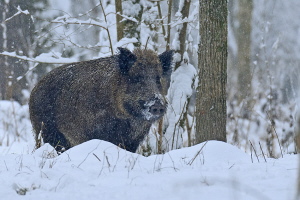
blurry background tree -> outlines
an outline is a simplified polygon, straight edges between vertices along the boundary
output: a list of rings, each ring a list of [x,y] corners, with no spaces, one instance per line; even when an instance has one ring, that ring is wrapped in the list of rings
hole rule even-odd
[[[237,96],[238,100],[238,104],[243,103],[243,116],[245,117],[249,116],[249,112],[251,112],[253,104],[252,89],[251,82],[252,84],[251,60],[251,39],[252,11],[253,9],[252,0],[241,0],[237,1],[238,5],[238,10],[237,19],[239,20],[238,25],[237,32],[236,30],[237,36],[237,42],[238,46],[237,48],[238,52],[237,59],[238,83],[237,82],[238,92]]]
[[[186,53],[186,49],[187,43],[186,45],[187,38],[187,34],[188,18],[190,13],[189,13],[191,1],[189,0],[185,0],[181,8],[181,10],[177,11],[181,13],[181,15],[179,16],[182,23],[180,27],[179,27],[176,34],[177,34],[179,42],[179,48],[176,49],[176,51],[179,55],[177,56],[179,57],[175,62],[175,66],[174,70],[176,70],[181,64],[182,61],[183,63],[183,56],[185,51]],[[186,62],[185,60],[184,62]]]
[[[123,33],[124,26],[122,20],[123,9],[122,4],[122,0],[115,0],[116,14],[116,18],[117,34],[117,41],[120,41],[122,39],[124,34]]]
[[[123,36],[126,38],[137,38],[137,42],[133,45],[137,47],[141,45],[140,40],[141,26],[142,20],[142,16],[145,11],[144,9],[147,8],[140,0],[123,0],[122,3],[122,8],[123,8],[122,12],[127,18],[123,19]]]
[[[296,147],[294,141],[294,128],[296,105],[299,81],[295,76],[299,76],[299,53],[299,41],[293,43],[293,37],[299,34],[299,20],[291,20],[294,19],[299,19],[300,15],[297,11],[300,6],[300,2],[293,0],[288,2],[280,0],[276,0],[271,2],[266,0],[261,1],[256,0],[248,1],[229,0],[229,8],[228,45],[229,49],[228,70],[228,85],[227,89],[228,97],[227,111],[228,115],[227,130],[227,138],[229,142],[245,149],[249,151],[253,150],[250,144],[251,141],[255,149],[260,149],[260,145],[262,146],[266,155],[273,157],[281,156],[285,152],[296,152]],[[238,64],[238,60],[242,60],[244,53],[246,56],[247,47],[250,47],[251,53],[247,61],[248,69],[242,69]],[[251,85],[240,86],[244,83],[239,81],[240,73],[251,74],[245,78],[244,82]],[[243,7],[248,9],[246,14],[244,10]],[[247,36],[251,34],[250,40]],[[250,11],[252,6],[252,16]]]
[[[69,29],[73,30],[73,32],[64,36],[65,44],[68,40],[71,43],[69,48],[64,49],[64,57],[70,57],[76,54],[79,60],[86,60],[98,56],[99,48],[98,43],[99,45],[99,39],[100,29],[95,26],[84,25],[80,26],[76,25],[68,25]],[[78,6],[78,1],[70,1],[70,15],[74,17],[79,20],[83,20],[96,19],[103,14],[101,7],[99,4],[99,0],[84,0],[86,1]]]
[[[31,18],[32,13],[38,15],[42,8],[46,8],[47,4],[46,0],[25,1],[19,0],[2,1],[0,3],[0,24],[1,22],[0,31],[0,52],[13,52],[17,55],[31,57],[38,55],[41,51],[39,44],[36,40],[35,25]],[[23,89],[28,89],[28,82],[26,78],[21,78],[27,71],[29,68],[29,63],[14,57],[5,56],[1,56],[0,63],[0,99],[5,100],[13,100],[21,102],[26,102],[26,98],[28,98],[28,94],[24,94],[25,90]]]

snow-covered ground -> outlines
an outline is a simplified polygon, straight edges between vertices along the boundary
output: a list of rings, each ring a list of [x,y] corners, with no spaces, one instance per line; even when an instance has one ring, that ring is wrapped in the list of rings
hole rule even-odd
[[[191,147],[171,151],[163,155],[155,155],[147,157],[125,151],[110,143],[99,140],[93,140],[72,148],[57,157],[51,146],[46,144],[34,152],[26,151],[20,152],[20,148],[15,148],[16,154],[13,147],[8,151],[0,151],[0,198],[5,200],[26,199],[34,200],[39,199],[76,199],[80,200],[87,199],[110,199],[151,200],[155,199],[174,200],[202,199],[245,200],[255,199],[268,200],[286,200],[295,199],[298,163],[298,155],[287,155],[279,159],[273,159],[267,158],[266,163],[263,158],[259,157],[260,163],[254,155],[252,164],[251,156],[236,147],[226,143],[215,141],[210,141]]]
[[[285,153],[283,158],[275,159],[268,158],[264,159],[260,154],[258,158],[253,154],[252,156],[235,146],[226,143],[215,141],[210,141],[191,147],[171,151],[163,155],[154,155],[147,157],[126,151],[110,143],[99,140],[93,140],[74,147],[58,156],[50,145],[46,144],[39,149],[34,150],[34,139],[29,118],[28,105],[22,106],[15,102],[7,101],[0,101],[0,200],[31,199],[72,199],[77,200],[110,199],[150,200],[157,199],[171,200],[182,199],[199,199],[248,200],[252,199],[273,200],[291,200],[295,199],[298,175],[298,156]]]

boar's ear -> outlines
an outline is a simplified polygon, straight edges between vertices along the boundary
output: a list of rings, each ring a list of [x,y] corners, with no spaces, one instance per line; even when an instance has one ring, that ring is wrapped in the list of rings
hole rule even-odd
[[[131,67],[135,62],[137,59],[137,57],[129,50],[125,48],[118,47],[119,52],[118,57],[118,61],[120,69],[120,72],[123,74],[127,74]]]
[[[163,68],[163,72],[166,73],[170,72],[171,70],[172,63],[174,51],[172,50],[168,50],[170,51],[166,51],[159,55],[159,58]]]

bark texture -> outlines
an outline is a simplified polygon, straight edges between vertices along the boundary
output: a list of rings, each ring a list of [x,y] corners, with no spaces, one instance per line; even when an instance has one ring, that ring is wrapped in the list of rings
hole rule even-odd
[[[238,56],[237,64],[238,66],[238,88],[239,86],[238,95],[238,100],[240,104],[245,99],[245,106],[246,112],[250,111],[252,106],[250,105],[252,104],[249,98],[251,97],[251,83],[252,79],[251,72],[251,31],[252,11],[253,9],[252,0],[240,0],[239,3],[239,13],[238,11],[239,26],[237,34]]]
[[[116,14],[117,12],[116,17],[117,33],[117,41],[120,41],[123,37],[123,32],[124,26],[122,22],[121,23],[122,17],[122,0],[116,0],[115,2]]]
[[[197,90],[196,115],[196,143],[200,143],[209,140],[215,140],[226,141],[226,92],[227,70],[227,0],[200,0],[200,9],[199,13],[200,29],[200,40],[198,53],[199,75],[199,81]]]
[[[183,58],[183,55],[186,50],[186,46],[187,28],[188,22],[184,20],[186,20],[189,16],[189,12],[191,0],[185,0],[181,11],[182,17],[182,21],[185,21],[185,22],[182,23],[182,27],[179,33],[179,43],[180,47],[176,52],[180,54],[180,61],[177,61],[175,64],[175,70],[180,66]]]

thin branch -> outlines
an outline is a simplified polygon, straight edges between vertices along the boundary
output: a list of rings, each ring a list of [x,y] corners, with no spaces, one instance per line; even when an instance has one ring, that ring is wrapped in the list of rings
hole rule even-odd
[[[56,60],[60,60],[56,62],[57,61],[44,61],[44,59],[38,59],[37,57],[35,58],[30,58],[26,56],[20,56],[15,54],[17,53],[13,52],[2,52],[1,51],[0,56],[7,56],[16,58],[27,61],[39,63],[50,64],[66,64],[71,63],[73,62],[69,60],[71,59],[65,58],[60,58]],[[53,59],[55,59],[54,57]]]
[[[79,20],[74,21],[76,20],[71,21],[73,20],[69,20],[65,18],[64,18],[63,22],[62,20],[53,20],[49,22],[52,23],[67,24],[88,25],[97,26],[102,28],[106,30],[108,30],[108,27],[106,27],[102,25],[98,22],[92,19],[86,20],[85,21]]]
[[[107,32],[110,45],[111,53],[113,55],[114,55],[112,42],[110,34],[108,27],[105,29]],[[101,0],[99,0],[101,8],[102,8],[102,10],[106,24],[108,24],[107,19],[107,18],[103,5]]]
[[[145,49],[147,49],[148,41],[149,43],[150,36],[148,36],[145,46]]]
[[[126,20],[133,21],[131,22],[139,23],[139,22],[136,18],[132,17],[128,17],[127,15],[119,14],[121,13],[116,13],[116,15],[118,15],[122,17],[123,19],[120,21],[122,22]]]
[[[4,20],[6,21],[3,22],[7,22],[15,17],[20,14],[30,15],[28,14],[31,14],[27,11],[29,10],[23,10],[25,11],[21,10],[20,6],[17,7],[18,12],[17,12],[12,16]]]
[[[168,3],[169,1],[168,10],[168,18],[167,33],[167,45],[166,50],[170,50],[171,39],[170,35],[171,29],[171,18],[172,14],[171,16],[172,10],[172,4],[173,0],[169,0]]]
[[[271,118],[268,112],[266,112],[269,119],[271,123],[271,127],[272,127],[276,135],[277,140],[279,145],[282,158],[283,158],[283,154],[281,145],[277,132],[275,128],[275,121],[272,119]]]
[[[85,16],[89,16],[90,18],[90,15],[89,14],[94,11],[94,10],[100,6],[100,3],[98,4],[94,7],[86,12],[87,13],[81,14],[74,18],[77,18]]]
[[[157,1],[158,13],[159,17],[161,20],[161,22],[163,22],[161,8],[160,3],[161,2]],[[165,38],[166,34],[165,28],[163,24],[164,23],[161,23],[162,27],[162,30],[164,38]]]

